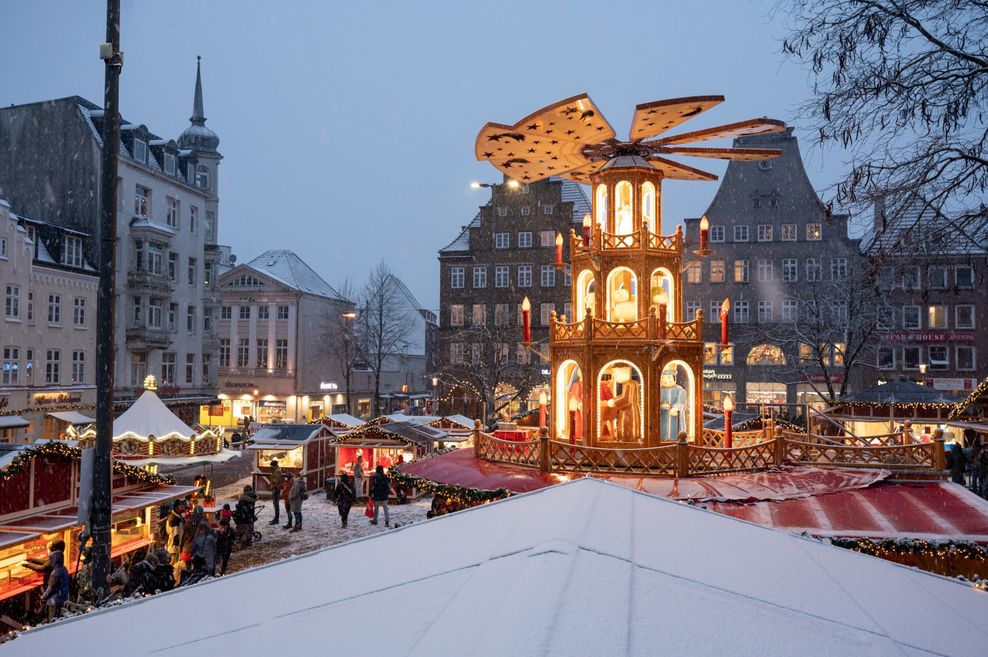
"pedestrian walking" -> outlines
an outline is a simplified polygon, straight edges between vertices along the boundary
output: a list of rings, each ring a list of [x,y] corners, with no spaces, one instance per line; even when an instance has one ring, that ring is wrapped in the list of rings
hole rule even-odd
[[[388,503],[390,492],[390,482],[384,471],[383,466],[377,465],[375,473],[372,478],[370,486],[370,496],[374,503],[374,512],[371,524],[376,526],[378,523],[379,510],[383,505],[386,528],[390,526],[390,521]]]
[[[238,542],[241,547],[246,547],[252,545],[255,517],[255,506],[257,498],[251,485],[245,485],[242,494],[237,503],[233,518],[236,524],[236,529],[238,538]]]
[[[292,529],[294,526],[294,520],[290,506],[290,495],[294,480],[295,475],[290,472],[289,473],[285,473],[282,490],[282,497],[284,504],[287,521],[285,525],[281,525],[285,529]]]
[[[302,528],[302,504],[304,500],[308,498],[306,487],[305,478],[301,476],[296,476],[289,494],[289,499],[292,513],[294,517],[295,525],[292,532],[300,532]]]
[[[336,503],[341,520],[341,527],[347,528],[348,517],[351,507],[356,499],[355,493],[345,472],[341,472],[335,488],[335,497]]]
[[[281,489],[284,478],[277,459],[272,459],[270,474],[268,479],[272,497],[272,502],[274,510],[274,517],[268,524],[277,526],[280,522],[280,505]]]
[[[220,575],[225,575],[228,565],[229,560],[236,542],[236,534],[230,525],[229,520],[225,519],[220,521],[220,526],[217,537],[217,554],[220,561]]]
[[[49,622],[60,616],[63,606],[68,599],[69,585],[69,577],[68,572],[64,565],[64,551],[52,551],[49,556],[52,568],[47,587],[42,597],[43,602],[47,609],[47,617]]]

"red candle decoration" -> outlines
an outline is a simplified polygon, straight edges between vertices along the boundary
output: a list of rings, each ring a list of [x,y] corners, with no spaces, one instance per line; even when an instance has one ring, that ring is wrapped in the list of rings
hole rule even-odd
[[[539,400],[539,426],[542,427],[547,426],[547,398],[544,392],[540,393]]]
[[[555,266],[559,268],[563,267],[563,239],[562,234],[557,232],[555,243]]]
[[[733,445],[733,439],[732,418],[734,405],[730,396],[728,394],[723,401],[723,405],[725,416],[725,432],[724,447],[730,449]]]
[[[582,222],[582,231],[583,243],[585,247],[589,247],[591,239],[591,231],[592,221],[590,213],[585,213]]]
[[[729,299],[725,298],[721,306],[720,316],[721,324],[721,346],[725,347],[729,345],[729,316],[730,304]]]
[[[703,251],[707,250],[709,226],[709,222],[706,216],[703,215],[700,222],[700,245],[699,249]]]
[[[530,317],[531,309],[531,305],[527,296],[523,299],[522,306],[522,316],[523,338],[523,342],[527,344],[531,343],[531,321]]]

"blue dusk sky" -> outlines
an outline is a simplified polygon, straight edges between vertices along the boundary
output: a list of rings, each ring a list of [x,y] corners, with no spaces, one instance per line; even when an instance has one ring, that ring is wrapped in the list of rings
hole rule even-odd
[[[541,106],[586,91],[622,137],[626,135],[635,104],[664,98],[711,94],[724,94],[728,101],[687,124],[689,130],[765,115],[794,123],[795,107],[812,92],[808,70],[780,55],[787,16],[774,14],[775,0],[670,2],[514,2],[390,1],[345,3],[324,1],[170,0],[166,2],[123,0],[122,46],[125,56],[121,90],[122,116],[164,137],[177,138],[191,115],[196,56],[202,55],[206,124],[220,136],[220,242],[232,246],[241,263],[270,248],[291,248],[334,285],[349,277],[359,286],[382,257],[428,308],[438,308],[437,250],[453,240],[490,193],[469,188],[470,181],[500,182],[500,172],[473,157],[474,136],[487,120],[512,123]],[[105,2],[94,0],[0,0],[6,62],[0,69],[0,103],[17,104],[78,94],[102,105],[103,68],[97,46],[105,38]],[[664,230],[670,233],[684,217],[700,216],[714,195],[718,183],[672,181],[663,190]],[[810,179],[822,193],[843,170],[843,154],[811,148],[812,135],[798,130]],[[722,174],[722,163],[703,161],[700,167]]]

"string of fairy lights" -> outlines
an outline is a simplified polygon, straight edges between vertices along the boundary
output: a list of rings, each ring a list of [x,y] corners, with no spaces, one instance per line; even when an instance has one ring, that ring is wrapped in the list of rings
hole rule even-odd
[[[956,419],[967,410],[968,407],[986,395],[988,395],[988,377],[985,377],[980,383],[965,399],[955,405],[948,417],[950,419]]]
[[[3,482],[28,469],[32,460],[37,457],[42,456],[60,458],[70,460],[80,460],[82,455],[82,449],[60,442],[52,442],[23,447],[7,466],[0,470],[0,482]],[[171,476],[154,473],[139,467],[133,466],[114,460],[113,465],[114,474],[121,475],[141,483],[160,485],[170,485],[175,483],[175,479]]]
[[[469,488],[452,484],[439,483],[400,471],[402,467],[452,451],[457,448],[447,448],[415,460],[393,466],[388,471],[388,476],[395,485],[415,488],[426,493],[445,498],[454,505],[457,510],[488,503],[497,500],[506,498],[512,495],[511,491],[504,488],[492,490]]]
[[[828,541],[833,545],[873,556],[884,558],[907,555],[920,556],[930,558],[958,558],[982,561],[988,559],[988,547],[972,542],[949,540],[940,541],[920,539],[868,539],[846,538],[832,538]]]

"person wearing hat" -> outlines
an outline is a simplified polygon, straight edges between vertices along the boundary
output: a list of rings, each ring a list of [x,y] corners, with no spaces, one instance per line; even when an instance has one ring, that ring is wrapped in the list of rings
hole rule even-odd
[[[281,489],[284,478],[277,459],[272,459],[270,463],[270,474],[268,479],[272,502],[274,510],[274,517],[268,524],[277,526],[280,522],[280,505]]]

